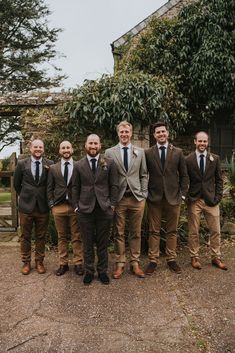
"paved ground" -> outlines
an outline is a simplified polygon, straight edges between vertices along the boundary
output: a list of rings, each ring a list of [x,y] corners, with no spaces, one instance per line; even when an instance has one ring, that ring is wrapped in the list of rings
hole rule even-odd
[[[34,269],[29,276],[20,275],[19,246],[0,245],[0,274],[1,278],[0,297],[0,352],[27,353],[156,353],[222,353],[235,352],[235,317],[234,313],[235,297],[234,285],[235,273],[235,243],[225,243],[223,247],[223,252],[230,269],[226,272],[212,267],[205,249],[202,260],[204,265],[201,271],[190,269],[187,248],[180,251],[179,262],[183,269],[181,276],[171,273],[166,267],[164,257],[155,275],[144,279],[137,279],[127,271],[121,280],[113,280],[108,287],[95,280],[89,288],[84,286],[80,277],[76,276],[72,269],[62,277],[56,277],[54,273],[57,266],[56,253],[48,252],[46,258],[47,273],[39,276]]]

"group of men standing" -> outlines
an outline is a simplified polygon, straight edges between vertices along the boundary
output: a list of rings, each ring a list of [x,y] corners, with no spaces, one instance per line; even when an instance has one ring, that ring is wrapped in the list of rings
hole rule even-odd
[[[109,284],[108,267],[108,243],[111,225],[115,225],[115,242],[116,264],[113,274],[113,279],[120,279],[126,267],[125,232],[128,223],[130,258],[130,270],[136,276],[141,278],[154,273],[157,267],[160,254],[160,235],[163,218],[165,220],[166,238],[166,258],[169,269],[176,273],[180,273],[181,269],[176,260],[177,232],[181,202],[186,201],[188,209],[189,247],[192,267],[199,270],[202,266],[199,260],[199,237],[200,217],[202,212],[207,222],[210,234],[210,244],[212,265],[227,271],[226,265],[221,261],[220,246],[220,226],[219,203],[222,197],[223,183],[219,157],[208,152],[208,135],[204,132],[198,132],[194,139],[196,150],[185,158],[181,149],[168,142],[169,132],[166,122],[157,122],[153,127],[156,144],[145,151],[131,143],[133,128],[129,122],[123,121],[117,127],[119,143],[101,154],[101,143],[98,135],[90,133],[85,142],[86,156],[77,162],[72,159],[73,149],[70,142],[64,140],[60,145],[59,152],[61,160],[55,164],[51,161],[43,158],[44,146],[42,140],[34,140],[30,146],[31,156],[18,162],[14,176],[14,184],[19,197],[19,210],[21,230],[21,254],[23,263],[22,274],[29,274],[31,269],[31,239],[33,224],[35,225],[35,267],[38,273],[46,273],[43,261],[45,254],[45,243],[50,207],[54,218],[58,236],[59,267],[55,274],[60,276],[69,270],[67,243],[68,227],[70,230],[75,274],[84,275],[83,281],[86,285],[92,283],[96,269],[102,284]],[[149,246],[147,267],[143,270],[140,265],[141,237],[141,227],[146,201],[149,229]],[[95,264],[95,244],[97,255],[97,264]]]

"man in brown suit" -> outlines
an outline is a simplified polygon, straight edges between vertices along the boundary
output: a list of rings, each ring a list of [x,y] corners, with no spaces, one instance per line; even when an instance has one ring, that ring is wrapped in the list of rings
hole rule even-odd
[[[199,231],[201,214],[203,213],[209,229],[210,235],[210,244],[212,263],[215,266],[223,270],[227,270],[227,266],[221,261],[220,244],[220,218],[219,203],[223,194],[223,182],[220,164],[220,160],[218,156],[207,151],[208,145],[208,134],[203,131],[196,133],[194,140],[194,143],[196,147],[196,151],[187,156],[186,161],[190,183],[189,189],[187,197],[188,209],[189,247],[191,258],[191,264],[193,268],[200,270],[202,267],[199,261]]]
[[[85,145],[85,149],[87,153],[85,157],[78,161],[74,169],[72,192],[72,196],[74,208],[78,215],[84,249],[84,259],[85,275],[83,281],[85,285],[89,285],[94,280],[95,266],[95,257],[94,246],[96,245],[98,261],[97,266],[98,278],[102,284],[109,284],[110,281],[107,273],[108,267],[108,245],[109,235],[114,213],[114,209],[117,201],[118,187],[118,180],[117,169],[114,162],[110,159],[103,157],[100,153],[101,147],[100,138],[96,134],[92,134],[87,137]]]
[[[43,141],[37,139],[32,141],[30,147],[31,156],[25,159],[18,161],[14,175],[14,186],[16,191],[19,196],[19,210],[21,233],[20,241],[21,249],[21,254],[23,265],[21,272],[25,275],[29,275],[31,268],[31,240],[33,225],[35,228],[35,267],[38,273],[42,274],[46,272],[43,262],[45,254],[45,249],[46,235],[49,217],[49,208],[47,202],[46,190],[48,170],[53,161],[43,158],[44,148]]]
[[[158,260],[160,253],[159,247],[160,243],[160,235],[162,216],[166,221],[165,225],[166,229],[166,247],[167,263],[171,271],[179,273],[182,271],[176,262],[177,229],[180,212],[181,201],[185,198],[188,187],[188,179],[185,160],[181,149],[175,147],[168,142],[169,131],[166,122],[157,122],[154,126],[154,136],[157,144],[146,151],[146,159],[149,175],[148,196],[147,200],[149,225],[149,249],[148,256],[150,261],[145,271],[147,275],[152,275],[157,266]]]
[[[74,166],[74,162],[72,157],[73,151],[72,144],[68,141],[64,141],[60,143],[59,152],[61,159],[59,162],[50,167],[48,177],[47,190],[48,202],[53,214],[58,235],[58,241],[59,267],[55,274],[58,276],[64,275],[69,269],[68,262],[68,257],[67,240],[68,232],[70,229],[72,246],[74,270],[77,275],[83,275],[83,253],[82,244],[79,232],[78,225],[77,216],[72,206],[72,175]]]

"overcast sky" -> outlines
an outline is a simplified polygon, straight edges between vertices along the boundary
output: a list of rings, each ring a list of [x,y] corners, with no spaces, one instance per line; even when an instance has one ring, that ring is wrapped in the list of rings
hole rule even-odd
[[[59,34],[59,37],[56,46],[57,51],[65,55],[65,58],[56,59],[55,64],[63,69],[61,71],[69,77],[63,83],[62,88],[68,89],[77,85],[81,85],[85,79],[97,79],[103,74],[113,74],[113,59],[110,44],[124,34],[167,2],[167,0],[44,0],[53,14],[49,17],[51,27],[63,28],[63,32]],[[0,154],[0,159],[8,156],[14,151],[19,151],[17,146],[12,148],[5,148]]]

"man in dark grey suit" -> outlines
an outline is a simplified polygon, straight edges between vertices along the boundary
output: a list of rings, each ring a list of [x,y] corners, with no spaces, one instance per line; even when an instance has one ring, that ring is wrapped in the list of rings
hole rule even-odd
[[[203,213],[209,229],[210,235],[210,245],[212,264],[213,265],[223,270],[227,270],[227,266],[221,261],[220,242],[220,216],[219,203],[222,198],[223,192],[223,180],[219,156],[208,152],[208,134],[203,131],[196,133],[194,140],[194,143],[196,147],[196,151],[187,156],[186,161],[190,183],[189,189],[187,197],[188,209],[189,247],[192,267],[199,270],[202,268],[199,258],[199,250],[200,246],[199,241],[199,231],[201,214]]]
[[[51,166],[48,175],[47,192],[48,202],[54,218],[58,236],[58,248],[59,262],[60,266],[56,272],[56,276],[62,276],[69,270],[67,242],[68,231],[70,230],[73,255],[74,272],[78,275],[83,275],[83,253],[82,244],[79,232],[77,216],[72,206],[72,175],[74,166],[74,162],[72,157],[73,151],[72,144],[68,141],[64,141],[60,143],[59,152],[61,159],[59,162]]]
[[[110,159],[104,157],[100,155],[101,145],[99,136],[92,134],[87,137],[85,145],[85,149],[87,153],[85,157],[76,163],[74,170],[72,192],[72,199],[75,210],[78,214],[79,223],[83,242],[84,252],[84,261],[85,275],[83,281],[85,285],[90,284],[94,278],[95,266],[95,261],[94,246],[96,243],[98,261],[97,266],[98,277],[102,284],[109,284],[110,280],[107,274],[108,266],[108,244],[110,228],[113,219],[114,209],[117,201],[118,185],[118,179],[117,170],[114,162]]]
[[[53,161],[42,158],[44,151],[44,146],[43,141],[37,139],[32,141],[30,147],[31,157],[18,161],[14,175],[14,186],[16,191],[19,196],[19,210],[21,233],[20,244],[21,242],[21,254],[23,265],[21,272],[25,275],[29,274],[31,269],[31,239],[33,224],[35,227],[35,255],[36,269],[39,274],[45,273],[45,268],[43,264],[45,253],[45,247],[46,235],[49,217],[49,208],[47,202],[46,190],[48,170]]]
[[[166,230],[166,251],[168,268],[177,273],[181,272],[180,266],[176,263],[177,229],[180,212],[181,201],[185,198],[188,187],[188,178],[185,160],[181,149],[177,148],[168,142],[169,132],[166,122],[157,122],[153,127],[156,144],[146,151],[146,161],[149,174],[148,195],[147,202],[148,208],[149,230],[149,249],[148,256],[150,261],[146,269],[146,274],[152,275],[157,266],[160,253],[159,247],[160,243],[160,234],[162,217],[166,220],[165,226]]]

